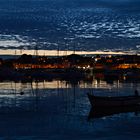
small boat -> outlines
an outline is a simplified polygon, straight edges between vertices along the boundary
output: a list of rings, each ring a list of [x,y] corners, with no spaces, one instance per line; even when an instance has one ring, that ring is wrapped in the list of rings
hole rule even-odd
[[[106,97],[102,96],[95,96],[89,93],[87,94],[89,99],[89,100],[92,107],[100,107],[115,106],[127,106],[140,105],[140,96],[136,95],[137,94],[130,96],[124,96],[112,97],[108,96],[110,97],[104,96]]]

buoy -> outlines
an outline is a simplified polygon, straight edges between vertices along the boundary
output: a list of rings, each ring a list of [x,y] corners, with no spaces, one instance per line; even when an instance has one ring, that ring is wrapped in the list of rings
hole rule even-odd
[[[20,95],[23,95],[24,93],[25,92],[20,92]]]

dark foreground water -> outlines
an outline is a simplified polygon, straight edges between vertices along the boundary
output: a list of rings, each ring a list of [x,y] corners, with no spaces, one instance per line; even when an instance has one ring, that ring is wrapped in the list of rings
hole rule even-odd
[[[140,20],[140,0],[75,0],[0,0],[0,47],[3,48],[31,49],[35,49],[35,45],[40,49],[45,49],[52,50],[56,49],[65,50],[84,50],[93,51],[97,50],[114,51],[139,51],[140,46],[140,26],[139,28]]]
[[[93,139],[104,140],[126,139],[131,140],[136,140],[140,139],[140,118],[139,111],[124,113],[116,114],[108,116],[104,115],[97,118],[94,115],[89,118],[90,106],[86,93],[88,92],[92,92],[97,95],[132,95],[136,88],[140,91],[140,82],[134,83],[135,82],[122,83],[115,80],[113,84],[109,84],[104,81],[93,80],[92,82],[81,82],[78,84],[70,83],[63,81],[54,81],[46,82],[48,81],[28,83],[1,82],[0,85],[0,140],[60,140],[69,140],[73,139],[80,140],[89,140]],[[18,94],[23,91],[25,91],[23,95]]]

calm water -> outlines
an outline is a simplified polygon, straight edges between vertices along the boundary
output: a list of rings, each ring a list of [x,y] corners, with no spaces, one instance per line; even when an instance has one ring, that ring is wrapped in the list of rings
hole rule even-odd
[[[139,39],[140,37],[140,0],[134,0],[94,0],[0,0],[0,47],[3,48],[34,49],[36,45],[40,49],[46,49],[53,50],[58,48],[61,50],[85,50],[94,51],[98,50],[115,51],[139,51],[139,47],[140,43]]]
[[[115,80],[113,84],[109,84],[104,81],[93,80],[92,82],[82,82],[82,81],[77,84],[70,83],[65,81],[48,81],[28,83],[1,82],[0,85],[0,140],[43,140],[74,139],[80,140],[91,139],[96,139],[100,140],[105,139],[125,139],[123,138],[132,139],[139,139],[140,137],[139,133],[140,129],[140,114],[134,112],[126,113],[116,114],[109,116],[103,116],[99,118],[92,118],[88,120],[90,109],[90,105],[86,93],[89,92],[93,92],[97,95],[128,95],[133,94],[133,90],[137,88],[140,92],[140,82],[134,83],[122,83]],[[23,95],[18,94],[23,91],[25,91]]]

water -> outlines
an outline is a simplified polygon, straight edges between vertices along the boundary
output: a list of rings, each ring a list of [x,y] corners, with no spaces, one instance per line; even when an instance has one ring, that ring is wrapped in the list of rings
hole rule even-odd
[[[5,48],[18,49],[35,49],[35,45],[39,49],[54,50],[58,49],[63,50],[77,50],[84,51],[82,50],[94,51],[99,50],[104,51],[135,51],[139,52],[139,48],[140,26],[139,28],[140,20],[140,4],[139,0],[117,0],[113,1],[109,0],[68,0],[70,1],[64,0],[0,0],[0,48],[5,49]]]
[[[81,81],[77,84],[70,83],[65,81],[57,81],[59,80],[37,82],[29,83],[14,82],[8,81],[4,81],[0,83],[0,139],[2,140],[6,139],[15,140],[29,140],[31,139],[42,140],[71,139],[83,140],[88,139],[96,139],[100,140],[105,139],[139,139],[140,137],[139,133],[140,127],[140,115],[133,112],[124,113],[116,114],[109,116],[104,116],[97,118],[92,118],[88,120],[90,109],[90,105],[86,93],[89,92],[93,92],[97,95],[132,95],[135,88],[140,89],[140,83],[126,82],[119,82],[115,80],[113,84],[109,84],[105,81],[98,81],[95,79],[90,82],[85,82]],[[18,94],[23,91],[25,91],[23,95]]]

